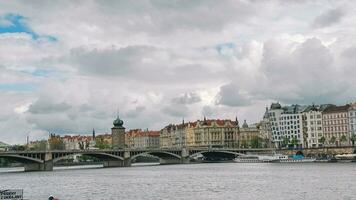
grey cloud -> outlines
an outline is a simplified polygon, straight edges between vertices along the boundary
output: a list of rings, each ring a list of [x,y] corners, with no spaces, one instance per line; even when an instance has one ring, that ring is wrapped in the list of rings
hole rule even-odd
[[[245,22],[256,14],[257,10],[255,4],[248,1],[231,1],[229,0],[220,2],[208,0],[208,1],[201,0],[193,1],[164,1],[141,1],[140,4],[132,4],[114,1],[108,4],[102,4],[102,2],[97,2],[100,6],[101,12],[113,14],[119,12],[124,16],[130,19],[129,24],[127,20],[120,20],[121,24],[127,29],[134,31],[143,31],[146,33],[155,34],[163,32],[172,32],[172,31],[188,29],[210,31],[219,30],[228,24],[237,20],[243,22]]]
[[[187,116],[189,111],[187,106],[186,105],[172,104],[174,105],[170,105],[163,108],[162,111],[167,114],[174,117],[185,117]]]
[[[201,58],[201,60],[194,59],[189,57],[189,54],[186,55],[182,54],[179,55],[169,49],[158,48],[151,46],[129,46],[127,47],[119,48],[99,49],[90,50],[82,48],[73,49],[68,57],[60,59],[66,61],[69,65],[73,65],[78,69],[78,73],[87,76],[98,76],[112,78],[139,81],[140,82],[148,82],[151,84],[176,84],[177,82],[194,83],[208,82],[212,78],[216,77],[219,73],[212,73],[209,68],[199,62],[205,62],[205,58]],[[175,63],[181,59],[192,61],[188,64],[181,64]]]
[[[172,99],[172,103],[179,104],[191,104],[196,103],[201,101],[201,99],[199,95],[199,94],[192,92],[188,93],[184,93],[184,95]]]
[[[324,46],[319,39],[311,38],[300,44],[280,44],[284,41],[269,41],[264,44],[264,56],[262,62],[261,71],[266,76],[260,80],[260,84],[252,91],[252,95],[256,95],[261,99],[273,99],[283,101],[287,103],[304,103],[308,104],[312,102],[318,103],[335,102],[339,102],[345,94],[345,90],[341,89],[346,85],[345,79],[335,79],[335,77],[341,77],[340,70],[336,69],[341,66],[335,66],[333,56],[328,47]],[[283,50],[289,49],[288,51]],[[294,49],[293,51],[289,50]]]
[[[71,50],[71,54],[69,58],[70,63],[74,64],[79,68],[79,72],[86,74],[91,74],[109,76],[124,76],[134,72],[135,69],[138,70],[137,67],[142,67],[142,61],[147,55],[156,50],[152,47],[142,46],[128,46],[130,47],[121,48],[117,49],[115,48],[100,50],[97,49],[89,50],[82,48],[78,48]],[[148,69],[140,68],[143,70],[150,70]]]
[[[325,12],[315,18],[312,25],[313,28],[323,28],[334,24],[339,22],[345,14],[345,11],[342,9],[338,8],[336,9],[332,9]]]
[[[227,84],[220,87],[220,90],[216,98],[216,104],[219,105],[224,105],[234,107],[241,106],[245,106],[250,104],[251,102],[247,94],[244,94],[240,91],[238,86],[234,84],[230,83],[231,84]]]
[[[212,106],[205,106],[203,107],[201,112],[203,116],[209,117],[213,116],[214,112],[214,110],[210,107]]]
[[[146,108],[143,106],[138,106],[134,109],[130,110],[125,113],[124,117],[131,118],[135,118],[139,116]]]
[[[44,114],[60,112],[64,112],[72,108],[71,107],[71,106],[66,103],[62,102],[63,103],[54,103],[47,101],[37,101],[36,103],[32,104],[29,108],[28,112],[32,113],[33,114]]]

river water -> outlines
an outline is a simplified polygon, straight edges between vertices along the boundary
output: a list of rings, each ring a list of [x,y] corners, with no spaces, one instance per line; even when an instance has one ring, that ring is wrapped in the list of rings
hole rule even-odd
[[[124,168],[90,168],[73,169],[57,168],[52,172],[20,172],[16,169],[0,169],[0,189],[24,189],[24,195],[25,199],[38,200],[47,199],[50,194],[58,196],[60,200],[75,200],[126,199],[131,200],[152,199],[156,200],[161,199],[238,199],[246,200],[259,199],[283,200],[308,199],[332,200],[337,199],[356,199],[356,163],[323,163],[319,164],[313,163],[287,163],[283,164],[279,163],[211,163],[207,164],[173,165],[139,166]]]

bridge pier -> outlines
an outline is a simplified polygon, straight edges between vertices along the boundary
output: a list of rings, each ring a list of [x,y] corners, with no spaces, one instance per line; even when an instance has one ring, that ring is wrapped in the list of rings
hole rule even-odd
[[[44,163],[28,163],[24,165],[24,168],[25,172],[36,171],[53,171],[53,162],[50,161],[49,163],[48,161]]]
[[[25,172],[36,171],[53,171],[53,168],[54,164],[52,159],[52,155],[51,153],[47,153],[45,154],[45,158],[43,162],[44,163],[25,163],[24,168]]]
[[[160,160],[160,165],[164,165],[175,164],[180,164],[183,162],[179,159],[161,159],[160,157],[159,162]]]
[[[107,160],[109,161],[104,161],[103,164],[104,168],[113,167],[122,167],[124,166],[124,162],[120,160]]]
[[[103,162],[103,164],[104,168],[109,167],[130,167],[131,165],[131,163],[130,152],[124,152],[124,159],[122,160],[107,160]]]
[[[131,163],[130,159],[125,159],[124,161],[120,160],[108,160],[103,162],[103,166],[104,168],[115,167],[130,167],[131,165]]]

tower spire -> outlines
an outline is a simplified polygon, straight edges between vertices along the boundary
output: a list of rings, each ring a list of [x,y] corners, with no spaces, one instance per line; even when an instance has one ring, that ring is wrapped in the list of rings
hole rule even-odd
[[[96,138],[95,133],[95,129],[93,127],[93,131],[92,134],[93,140],[95,140],[95,136]]]

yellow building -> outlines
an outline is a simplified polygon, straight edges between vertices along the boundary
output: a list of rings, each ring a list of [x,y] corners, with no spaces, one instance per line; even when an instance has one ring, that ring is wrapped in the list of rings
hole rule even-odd
[[[205,119],[192,122],[184,123],[176,125],[172,124],[167,126],[161,130],[160,143],[161,141],[160,148],[199,147],[224,147],[229,148],[238,147],[238,136],[239,132],[238,121],[213,119],[209,120]]]
[[[264,139],[263,134],[260,130],[258,125],[250,126],[250,128],[244,119],[244,122],[241,128],[240,127],[239,142],[239,148],[259,148],[264,147],[266,146],[266,142]]]

